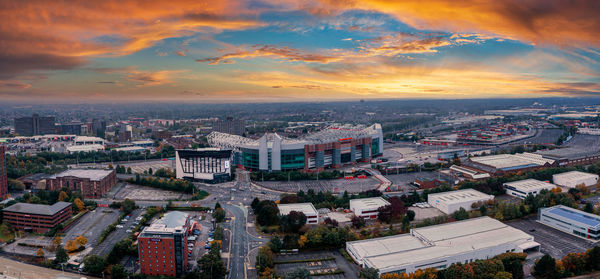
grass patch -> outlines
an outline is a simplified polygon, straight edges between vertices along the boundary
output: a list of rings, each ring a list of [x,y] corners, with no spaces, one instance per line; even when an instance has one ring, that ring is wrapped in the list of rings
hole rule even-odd
[[[335,257],[325,257],[323,258],[304,259],[294,260],[275,261],[272,263],[277,264],[281,264],[298,263],[313,262],[320,261],[324,261],[335,260]]]
[[[348,253],[344,248],[340,248],[339,251],[342,256],[350,263],[354,264],[355,263],[351,256]]]

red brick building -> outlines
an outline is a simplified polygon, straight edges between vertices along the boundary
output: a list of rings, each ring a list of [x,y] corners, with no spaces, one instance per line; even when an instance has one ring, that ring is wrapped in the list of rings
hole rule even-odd
[[[3,200],[7,198],[8,194],[7,170],[6,168],[5,147],[2,145],[0,145],[0,200]]]
[[[80,169],[70,169],[47,178],[46,185],[47,190],[52,190],[57,191],[62,188],[66,188],[71,190],[80,192],[84,198],[100,198],[116,184],[116,174],[115,170]]]
[[[177,211],[173,211],[164,215],[164,217],[156,221],[151,225],[143,230],[138,237],[138,248],[141,273],[147,275],[158,276],[162,275],[174,277],[182,276],[188,270],[188,248],[187,239],[190,228],[189,217],[187,213]]]
[[[37,233],[44,233],[62,223],[70,219],[72,215],[72,207],[71,203],[65,202],[58,202],[52,205],[33,204],[23,203],[18,203],[3,209],[3,220],[9,223],[14,228],[21,230]]]

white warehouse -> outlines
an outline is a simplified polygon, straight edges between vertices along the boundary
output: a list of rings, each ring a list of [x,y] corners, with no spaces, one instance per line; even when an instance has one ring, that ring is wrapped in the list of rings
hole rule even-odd
[[[453,191],[437,193],[428,195],[428,203],[432,206],[447,214],[451,214],[460,209],[461,207],[468,211],[472,210],[472,204],[478,202],[486,202],[494,199],[494,195],[490,195],[471,189],[465,189],[463,190]]]
[[[534,179],[528,179],[524,180],[516,181],[504,183],[504,187],[507,194],[512,196],[524,199],[529,195],[535,196],[541,192],[542,190],[546,190],[550,191],[558,186],[554,184]]]
[[[380,238],[348,242],[346,244],[346,250],[357,263],[366,268],[371,267],[379,270],[380,274],[391,273],[412,273],[419,269],[433,268],[444,269],[455,263],[468,263],[480,259],[487,259],[506,252],[519,252],[538,251],[540,245],[534,241],[534,237],[528,234],[489,217],[488,216],[421,228],[411,229],[410,233]]]
[[[564,187],[573,188],[580,184],[584,184],[586,186],[593,186],[598,182],[599,176],[595,174],[593,174],[577,171],[572,171],[553,175],[553,183]]]
[[[288,215],[291,211],[301,212],[307,217],[306,224],[318,224],[319,216],[318,212],[312,203],[296,203],[294,204],[277,204],[278,208],[281,215]]]
[[[381,197],[375,197],[371,198],[353,199],[349,200],[349,205],[350,209],[356,216],[367,219],[376,219],[378,215],[378,208],[383,206],[390,205],[390,203]]]

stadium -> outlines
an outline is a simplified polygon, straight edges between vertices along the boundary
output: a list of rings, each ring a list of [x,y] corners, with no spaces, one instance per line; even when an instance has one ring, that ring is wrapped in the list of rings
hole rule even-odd
[[[327,168],[337,168],[359,162],[367,162],[372,158],[383,154],[383,135],[381,125],[377,124],[369,126],[357,125],[359,126],[333,124],[321,131],[309,134],[301,138],[287,138],[274,133],[267,133],[257,140],[235,135],[217,132],[213,132],[207,136],[208,142],[215,147],[230,149],[234,151],[234,161],[237,166],[250,170],[278,171],[297,170],[309,172],[321,171]]]

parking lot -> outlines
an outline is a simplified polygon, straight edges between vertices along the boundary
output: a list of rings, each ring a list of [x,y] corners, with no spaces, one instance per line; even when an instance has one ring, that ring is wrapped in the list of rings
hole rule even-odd
[[[312,275],[316,274],[332,272],[340,269],[344,273],[318,276],[318,278],[328,279],[349,278],[358,278],[355,266],[346,261],[338,252],[330,251],[320,251],[318,252],[306,252],[298,254],[288,255],[279,255],[274,259],[275,265],[276,273],[280,275],[284,275],[298,268],[303,268],[308,270]],[[284,263],[278,263],[276,262],[296,261],[299,260],[307,260],[306,262]]]
[[[193,195],[179,192],[169,191],[154,188],[150,187],[137,185],[133,185],[128,183],[124,183],[121,187],[112,197],[112,198],[120,200],[128,199],[135,200],[153,201],[174,200],[190,199]]]
[[[342,193],[347,190],[350,193],[357,193],[369,190],[374,189],[379,185],[378,181],[369,177],[366,179],[360,179],[356,178],[351,180],[341,179],[318,180],[286,181],[256,181],[255,183],[267,188],[279,191],[294,193],[298,192],[299,190],[308,191],[310,188],[316,192],[325,192],[329,191],[333,193]]]
[[[89,212],[82,217],[65,232],[65,236],[61,239],[64,245],[68,240],[74,239],[78,236],[82,235],[88,239],[87,247],[95,247],[101,234],[104,229],[117,220],[120,214],[119,210],[107,208],[99,207],[94,210]]]
[[[135,223],[140,221],[135,219],[142,215],[142,213],[145,211],[141,209],[136,209],[131,213],[129,218],[124,222],[119,222],[120,227],[118,227],[111,233],[106,238],[103,242],[97,245],[91,246],[95,248],[90,252],[95,255],[104,256],[108,255],[112,249],[115,244],[119,241],[129,236],[133,229],[136,225]],[[104,229],[103,230],[98,231],[99,235]]]
[[[54,253],[49,251],[47,247],[51,246],[52,242],[52,237],[36,236],[26,236],[12,243],[5,246],[4,251],[9,253],[32,256],[36,256],[39,248],[42,248],[44,253],[45,257],[54,257]]]
[[[537,222],[535,219],[527,219],[525,220],[519,220],[507,222],[508,225],[521,230],[533,236],[535,241],[541,244],[541,252],[548,254],[557,259],[560,259],[571,252],[583,252],[595,245],[592,242],[558,230]]]
[[[424,208],[412,206],[407,209],[415,212],[415,221],[421,221],[425,219],[432,218],[439,216],[445,215],[443,212],[438,209],[433,207]]]

